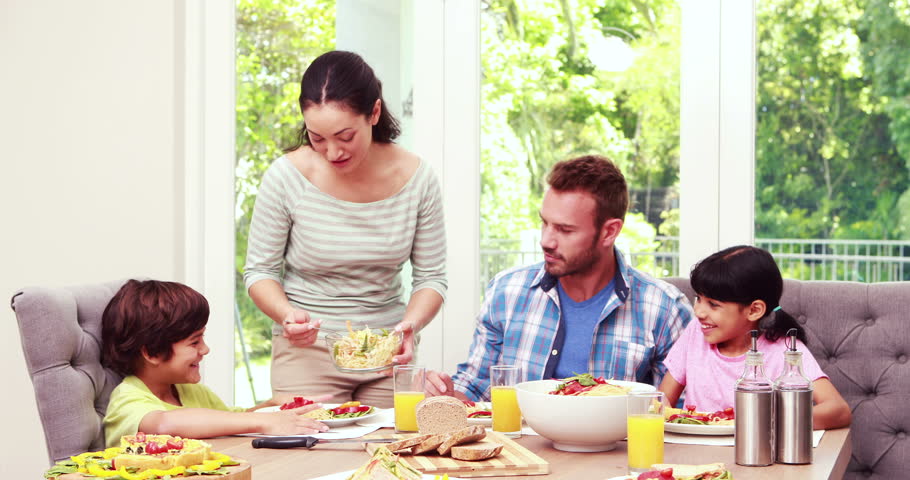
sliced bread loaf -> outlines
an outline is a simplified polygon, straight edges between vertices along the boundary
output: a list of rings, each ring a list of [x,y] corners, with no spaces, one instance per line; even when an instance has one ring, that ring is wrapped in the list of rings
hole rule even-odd
[[[430,435],[412,448],[411,452],[415,455],[426,453],[437,449],[446,439],[449,436],[445,434],[433,434],[435,435]]]
[[[388,444],[387,447],[391,452],[398,452],[404,450],[409,450],[413,447],[428,439],[431,435],[427,434],[425,435],[417,435],[407,438],[393,442]]]
[[[453,432],[468,426],[467,417],[467,410],[463,402],[453,397],[447,396],[429,397],[416,405],[416,416],[419,433],[424,434],[436,434]]]
[[[503,445],[498,443],[488,442],[477,442],[477,443],[455,446],[451,448],[451,457],[456,459],[468,461],[476,461],[488,459],[496,456],[502,451]]]
[[[486,433],[485,428],[481,425],[472,425],[454,432],[448,435],[446,439],[437,449],[438,453],[441,455],[447,455],[453,446],[479,441],[486,437]]]

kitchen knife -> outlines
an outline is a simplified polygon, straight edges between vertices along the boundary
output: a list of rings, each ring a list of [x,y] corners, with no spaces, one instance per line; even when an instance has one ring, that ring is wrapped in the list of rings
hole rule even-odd
[[[394,438],[367,439],[361,438],[337,439],[321,439],[310,436],[296,436],[294,437],[274,437],[256,438],[252,440],[252,444],[253,448],[267,448],[282,449],[302,447],[310,448],[319,443],[390,443],[399,440]]]

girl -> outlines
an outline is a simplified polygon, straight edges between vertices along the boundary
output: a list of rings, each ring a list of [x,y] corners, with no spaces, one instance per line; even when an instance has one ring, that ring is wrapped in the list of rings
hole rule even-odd
[[[803,372],[813,383],[813,421],[815,429],[830,429],[849,425],[851,418],[850,408],[821,369],[806,346],[806,333],[796,320],[780,308],[779,303],[783,288],[781,273],[768,251],[749,246],[736,246],[718,252],[704,259],[693,269],[690,280],[696,294],[694,309],[697,321],[690,322],[665,359],[667,373],[659,386],[670,406],[676,404],[682,392],[686,390],[686,404],[695,406],[699,411],[710,412],[732,407],[734,399],[734,385],[743,372],[746,353],[751,345],[750,330],[758,329],[761,333],[756,346],[764,355],[764,372],[771,381],[775,380],[783,371],[786,332],[792,328],[797,329],[797,350],[803,352]]]

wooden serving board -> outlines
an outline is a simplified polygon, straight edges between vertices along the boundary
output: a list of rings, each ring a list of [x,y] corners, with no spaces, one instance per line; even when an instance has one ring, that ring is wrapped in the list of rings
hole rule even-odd
[[[182,475],[178,476],[173,476],[170,478],[177,479],[186,478],[196,480],[252,480],[251,464],[243,462],[238,465],[224,467],[229,471],[224,475],[192,475],[188,477]],[[69,473],[57,477],[57,480],[85,480],[88,478],[97,478],[95,477],[86,477],[79,473]]]
[[[478,461],[464,461],[436,454],[429,455],[425,454],[417,455],[401,454],[400,458],[410,466],[426,474],[433,475],[440,475],[447,474],[458,477],[480,477],[522,475],[541,475],[550,473],[549,463],[515,441],[496,432],[487,431],[487,436],[483,440],[502,444],[504,448],[500,454],[490,459]],[[415,434],[388,434],[365,437],[365,441],[369,442],[371,438],[406,438]],[[366,443],[366,449],[368,454],[372,455],[377,448],[387,444],[379,443]]]

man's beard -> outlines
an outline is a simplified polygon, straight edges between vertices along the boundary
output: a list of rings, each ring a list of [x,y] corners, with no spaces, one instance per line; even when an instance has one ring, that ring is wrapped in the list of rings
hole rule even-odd
[[[595,238],[589,248],[583,251],[573,258],[568,258],[562,257],[564,264],[559,265],[555,264],[545,263],[545,269],[551,275],[558,278],[564,276],[589,272],[593,267],[601,258],[601,252],[596,248],[597,238]],[[551,255],[555,255],[555,251],[545,249],[544,251]]]

